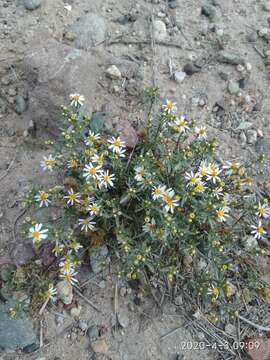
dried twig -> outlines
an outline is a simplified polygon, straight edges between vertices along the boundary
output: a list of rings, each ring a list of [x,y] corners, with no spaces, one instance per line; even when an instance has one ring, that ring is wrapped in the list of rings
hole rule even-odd
[[[261,331],[266,332],[270,332],[270,327],[265,327],[257,324],[249,320],[238,314],[236,314],[237,317],[244,322],[245,322],[253,327],[254,327]]]
[[[43,321],[41,318],[40,323],[40,342],[39,347],[42,348],[44,344],[43,341]]]
[[[15,243],[16,240],[16,226],[19,219],[27,212],[28,208],[26,208],[21,211],[21,212],[16,218],[13,225],[13,239]]]
[[[50,299],[48,297],[43,304],[39,312],[39,315],[42,315]]]
[[[0,177],[0,181],[4,179],[8,174],[11,169],[11,168],[13,165],[15,161],[17,154],[17,152],[16,152],[13,158],[4,174]]]
[[[99,309],[88,299],[74,286],[74,288],[73,288],[75,293],[83,299],[84,301],[98,312],[100,313],[102,311]]]
[[[163,340],[172,335],[176,332],[182,328],[182,326],[180,326],[176,328],[161,336],[160,339],[161,340]]]

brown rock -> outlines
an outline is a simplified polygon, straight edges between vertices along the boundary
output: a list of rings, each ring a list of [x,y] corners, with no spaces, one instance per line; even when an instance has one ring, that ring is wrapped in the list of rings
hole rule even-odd
[[[264,360],[269,359],[270,355],[270,339],[253,338],[246,341],[245,347],[247,355],[248,355],[249,359],[254,360]]]
[[[270,285],[270,256],[257,256],[256,259],[257,268],[258,270],[261,274],[261,279]]]
[[[107,343],[105,339],[97,339],[99,340],[92,341],[91,344],[92,350],[96,353],[106,354],[107,353],[109,349],[109,345]]]
[[[132,149],[136,146],[138,139],[137,133],[128,120],[127,120],[122,119],[117,122],[116,127],[115,129],[117,133],[119,133],[122,140],[125,141],[126,145],[127,148]]]
[[[69,95],[72,93],[79,93],[85,97],[85,102],[84,109],[87,115],[91,115],[94,101],[96,84],[99,73],[95,58],[88,52],[70,47],[51,38],[46,34],[42,34],[29,44],[28,50],[25,54],[23,65],[24,70],[28,81],[30,97],[30,105],[28,110],[32,112],[31,116],[37,120],[38,125],[49,126],[54,129],[58,128],[56,121],[59,117],[60,110],[60,106],[69,103]]]
[[[49,242],[43,242],[40,248],[39,255],[43,265],[46,267],[50,266],[55,260],[56,258],[53,252],[54,244]]]

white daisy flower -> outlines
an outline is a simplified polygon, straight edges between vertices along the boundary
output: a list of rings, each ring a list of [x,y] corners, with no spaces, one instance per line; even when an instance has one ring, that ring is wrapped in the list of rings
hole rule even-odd
[[[89,211],[91,216],[95,216],[99,214],[100,210],[100,208],[96,203],[92,203],[87,207],[87,211]]]
[[[58,244],[60,243],[56,242],[55,246],[52,251],[56,257],[60,254],[61,254],[64,248],[64,245],[62,244]]]
[[[180,116],[182,117],[178,118],[169,124],[174,130],[180,133],[184,133],[189,129],[188,124],[188,122],[184,116]]]
[[[74,277],[79,273],[74,271],[76,270],[72,269],[67,273],[65,274],[60,274],[60,278],[64,279],[63,280],[68,282],[72,284],[72,285],[76,285],[78,282],[78,280]]]
[[[49,157],[44,156],[43,159],[44,160],[40,162],[40,164],[43,170],[47,170],[52,171],[56,164],[56,160],[50,153]]]
[[[123,158],[123,156],[124,158],[126,154],[125,154],[126,152],[126,148],[120,148],[120,150],[115,154],[118,156]]]
[[[207,180],[210,180],[215,184],[220,181],[220,179],[219,175],[222,171],[218,166],[217,164],[213,163],[214,164],[209,164],[208,171]]]
[[[49,284],[48,291],[47,289],[46,295],[47,299],[48,299],[54,302],[56,300],[57,290],[58,289],[54,288],[53,284]]]
[[[208,288],[207,294],[211,296],[212,298],[217,299],[219,296],[219,289],[216,287],[212,285]]]
[[[262,224],[261,219],[258,223],[258,225],[253,225],[250,227],[254,230],[251,231],[251,234],[253,234],[256,240],[257,239],[263,239],[263,235],[265,235],[267,233],[263,227]]]
[[[150,221],[145,223],[142,227],[143,232],[148,233],[153,233],[156,229],[156,222],[154,218],[153,217]]]
[[[166,189],[166,187],[164,186],[158,185],[160,186],[157,186],[153,187],[152,194],[153,199],[156,200],[162,198],[162,196]]]
[[[49,200],[49,194],[43,191],[39,191],[39,192],[35,197],[36,202],[40,202],[40,207],[44,206],[48,207],[48,206],[51,202],[51,200]]]
[[[124,147],[125,149],[125,142],[120,139],[120,137],[114,138],[116,137],[112,137],[112,138],[108,140],[109,146],[108,148],[111,150],[112,150],[113,153],[120,154]]]
[[[168,212],[174,213],[174,208],[178,206],[179,206],[179,204],[178,200],[174,199],[175,194],[174,190],[170,188],[165,191],[162,196],[162,199],[164,203],[164,209],[167,213]]]
[[[201,177],[203,177],[207,176],[208,172],[209,165],[207,161],[205,160],[204,159],[201,163],[200,168],[199,166],[199,171],[198,171]]]
[[[104,154],[101,155],[95,154],[90,158],[93,163],[96,163],[100,165],[101,167],[104,163]]]
[[[82,248],[84,247],[79,243],[75,241],[74,241],[70,244],[70,248],[72,248],[76,253]]]
[[[174,102],[170,100],[167,99],[165,103],[165,104],[162,105],[163,110],[169,114],[175,113],[177,110],[176,102]]]
[[[88,180],[91,178],[97,180],[99,176],[102,172],[102,167],[98,165],[97,166],[93,165],[95,164],[89,163],[89,165],[85,165],[83,176],[84,177]]]
[[[229,162],[227,161],[225,165],[223,167],[224,170],[226,170],[225,174],[230,176],[234,173],[236,173],[239,168],[241,164],[237,162]]]
[[[99,181],[99,186],[100,188],[105,187],[107,189],[109,187],[113,187],[114,185],[113,181],[115,180],[115,175],[113,174],[109,174],[109,171],[107,170],[100,174],[98,179]]]
[[[30,228],[29,233],[29,237],[32,238],[34,244],[36,243],[40,243],[40,242],[48,237],[48,229],[42,229],[43,224],[36,224],[35,226]]]
[[[80,203],[80,194],[78,193],[74,193],[73,189],[71,188],[72,189],[68,190],[68,195],[63,197],[66,199],[68,199],[67,204],[67,205],[72,206],[76,203]]]
[[[89,231],[87,230],[93,230],[96,223],[94,222],[92,217],[88,217],[90,218],[80,219],[79,218],[79,222],[78,222],[81,227],[81,230],[87,232]]]
[[[198,140],[206,140],[207,138],[206,127],[202,126],[203,127],[195,127],[195,132],[198,136]]]
[[[196,173],[195,175],[192,171],[190,173],[186,172],[185,174],[185,178],[188,182],[187,187],[191,186],[195,186],[199,183],[201,182],[201,177],[200,173]]]
[[[87,146],[92,146],[94,142],[95,142],[101,138],[99,133],[96,134],[90,130],[89,131],[89,132],[86,139],[84,141]]]
[[[224,196],[223,189],[222,187],[218,187],[218,188],[213,189],[212,193],[214,197],[218,199],[223,196]]]
[[[256,214],[261,218],[268,218],[270,215],[270,208],[265,204],[261,204],[260,201],[257,209],[257,213]]]
[[[142,166],[138,166],[134,168],[135,172],[135,180],[139,182],[142,182],[146,175],[145,168]]]
[[[80,107],[78,106],[83,106],[83,104],[85,100],[84,96],[77,93],[73,94],[70,94],[70,99],[71,103],[70,104],[71,106]]]
[[[221,208],[216,211],[216,215],[219,222],[225,222],[227,217],[229,216],[228,213],[229,209],[226,207],[222,207],[224,208]]]
[[[66,274],[70,272],[70,271],[74,269],[75,265],[74,264],[69,257],[65,258],[62,258],[59,264],[60,270],[62,274]]]

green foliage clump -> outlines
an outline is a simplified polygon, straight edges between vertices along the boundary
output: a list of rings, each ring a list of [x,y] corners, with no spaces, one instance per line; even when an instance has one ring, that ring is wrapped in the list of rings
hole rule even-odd
[[[252,164],[244,165],[237,161],[221,162],[216,159],[217,141],[209,140],[205,127],[199,127],[186,117],[178,114],[177,105],[168,99],[160,107],[160,111],[153,116],[149,111],[149,117],[144,127],[138,131],[139,138],[135,148],[129,149],[120,136],[98,128],[98,124],[95,120],[94,131],[90,119],[83,115],[83,97],[73,93],[71,106],[62,108],[63,128],[61,137],[56,143],[50,142],[53,151],[40,163],[44,170],[60,172],[65,181],[51,189],[35,191],[27,200],[38,207],[58,206],[63,210],[62,220],[55,225],[42,225],[30,218],[26,219],[29,235],[37,246],[46,238],[53,242],[60,278],[75,284],[77,272],[84,252],[101,243],[106,243],[110,250],[122,261],[121,275],[133,280],[144,271],[149,279],[158,279],[173,285],[177,284],[194,298],[199,299],[207,311],[215,310],[219,314],[231,314],[243,304],[246,291],[253,292],[266,287],[258,279],[253,257],[266,254],[265,242],[267,223],[270,212],[266,200],[254,191],[254,176],[258,169]],[[150,100],[150,109],[157,98],[157,89],[150,89],[146,94]],[[55,288],[50,290],[55,296]]]

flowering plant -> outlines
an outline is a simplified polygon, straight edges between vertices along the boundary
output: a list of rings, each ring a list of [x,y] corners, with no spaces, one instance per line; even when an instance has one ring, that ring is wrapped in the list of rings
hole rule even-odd
[[[172,285],[178,284],[195,298],[199,297],[206,310],[214,309],[218,312],[225,309],[231,314],[243,301],[243,294],[246,289],[256,290],[265,288],[257,275],[253,257],[266,254],[265,246],[267,234],[266,230],[270,213],[267,200],[253,191],[254,181],[252,177],[257,171],[253,164],[246,166],[238,161],[222,162],[216,159],[216,141],[209,140],[205,127],[199,127],[185,116],[178,114],[176,103],[168,100],[162,105],[158,114],[149,118],[143,129],[138,132],[139,139],[134,149],[128,149],[120,134],[114,134],[102,131],[97,132],[90,119],[82,114],[84,97],[74,93],[71,97],[71,105],[63,108],[64,129],[61,138],[56,143],[50,142],[54,150],[41,163],[42,168],[50,172],[57,170],[66,176],[65,183],[47,190],[40,189],[29,196],[28,201],[40,207],[60,206],[64,212],[63,221],[55,228],[40,224],[29,218],[25,222],[31,225],[28,233],[37,247],[46,237],[54,243],[54,254],[58,257],[59,277],[74,284],[78,282],[76,277],[85,248],[91,252],[97,238],[104,243],[122,260],[122,274],[133,280],[144,271],[150,280],[161,279]]]

